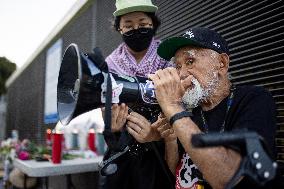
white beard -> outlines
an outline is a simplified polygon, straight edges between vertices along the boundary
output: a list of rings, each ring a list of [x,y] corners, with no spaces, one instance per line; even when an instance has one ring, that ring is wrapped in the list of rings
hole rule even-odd
[[[187,90],[184,95],[183,94],[182,100],[188,110],[190,110],[198,106],[200,103],[201,102],[207,99],[214,91],[217,87],[218,80],[217,73],[213,73],[213,75],[212,79],[208,84],[206,88],[204,88],[202,87],[197,79],[193,77],[192,81],[193,87],[193,88]]]

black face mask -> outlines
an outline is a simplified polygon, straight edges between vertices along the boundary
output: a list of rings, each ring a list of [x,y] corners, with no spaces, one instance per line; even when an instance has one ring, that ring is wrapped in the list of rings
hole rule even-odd
[[[127,46],[133,50],[133,51],[138,52],[142,51],[148,48],[154,35],[154,30],[151,28],[139,28],[137,29],[131,30],[127,32],[122,35],[123,40],[127,45]]]

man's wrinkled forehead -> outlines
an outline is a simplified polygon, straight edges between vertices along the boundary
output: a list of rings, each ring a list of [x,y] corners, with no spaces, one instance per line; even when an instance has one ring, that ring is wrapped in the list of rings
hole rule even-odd
[[[186,46],[188,47],[183,47],[177,50],[175,54],[175,58],[178,58],[184,56],[190,56],[194,57],[201,56],[209,56],[213,58],[214,58],[219,54],[215,51],[210,49],[207,49],[199,47],[191,46]]]

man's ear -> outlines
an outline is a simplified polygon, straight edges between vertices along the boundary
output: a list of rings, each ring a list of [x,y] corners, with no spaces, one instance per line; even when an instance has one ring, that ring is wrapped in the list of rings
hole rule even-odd
[[[224,73],[222,72],[226,73],[228,72],[230,60],[229,56],[225,53],[221,53],[223,54],[220,54],[220,72]]]

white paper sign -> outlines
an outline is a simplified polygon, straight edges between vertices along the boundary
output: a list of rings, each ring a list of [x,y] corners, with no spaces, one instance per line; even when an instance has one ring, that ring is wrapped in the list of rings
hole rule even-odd
[[[44,114],[44,123],[47,124],[51,123],[55,123],[58,121],[57,108],[57,88],[58,78],[62,57],[62,39],[60,39],[56,42],[48,49],[46,57],[46,68],[45,89],[45,93]]]

